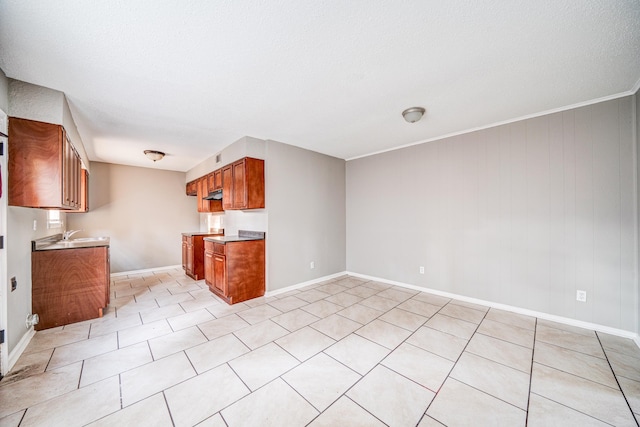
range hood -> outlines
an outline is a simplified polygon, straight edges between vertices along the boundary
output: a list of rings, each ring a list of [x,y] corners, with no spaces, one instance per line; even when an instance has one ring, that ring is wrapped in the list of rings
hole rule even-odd
[[[204,200],[222,200],[223,196],[222,195],[222,191],[221,189],[209,193],[207,196],[203,197]]]

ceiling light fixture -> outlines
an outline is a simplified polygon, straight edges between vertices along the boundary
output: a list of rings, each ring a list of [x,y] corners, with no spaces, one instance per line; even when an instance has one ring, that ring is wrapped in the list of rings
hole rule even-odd
[[[151,160],[155,162],[162,159],[165,155],[165,153],[159,151],[151,150],[144,150],[144,154]]]
[[[402,112],[402,115],[406,121],[410,123],[414,123],[420,120],[425,112],[426,111],[424,108],[420,107],[412,107],[407,109]]]

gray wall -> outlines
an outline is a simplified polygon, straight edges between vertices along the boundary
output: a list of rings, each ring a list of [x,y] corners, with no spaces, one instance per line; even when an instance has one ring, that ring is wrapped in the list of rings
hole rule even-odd
[[[633,114],[632,96],[610,101],[347,162],[347,270],[354,272],[633,331],[637,328],[637,285],[635,281],[635,214]],[[587,303],[576,302],[576,289],[587,290]],[[425,266],[425,274],[419,274],[419,266]]]
[[[265,166],[266,198],[266,206],[268,214],[267,252],[269,283],[268,291],[275,290],[328,275],[345,271],[346,250],[345,195],[345,160],[336,158],[273,141],[267,141]],[[315,261],[315,269],[310,269],[310,261]]]
[[[111,236],[111,273],[181,264],[181,232],[198,230],[199,222],[195,198],[185,196],[185,173],[104,163],[92,162],[90,178],[90,212],[81,214],[67,214],[68,229],[79,229],[84,231],[75,236]]]
[[[9,81],[4,72],[0,68],[0,110],[4,111],[5,113],[8,112],[8,107],[9,103],[8,99],[8,89]]]

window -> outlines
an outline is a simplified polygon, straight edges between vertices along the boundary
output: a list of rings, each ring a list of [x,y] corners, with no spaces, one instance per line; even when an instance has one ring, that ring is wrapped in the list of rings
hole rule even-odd
[[[63,224],[59,210],[48,210],[47,223],[47,227],[48,229],[55,228],[62,228]]]

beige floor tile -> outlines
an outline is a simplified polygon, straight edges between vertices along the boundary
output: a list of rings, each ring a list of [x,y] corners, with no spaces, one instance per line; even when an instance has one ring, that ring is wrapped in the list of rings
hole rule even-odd
[[[612,351],[608,351],[607,354],[608,360],[616,376],[622,376],[636,381],[640,381],[640,359],[636,358]]]
[[[441,307],[445,305],[452,300],[449,298],[426,292],[422,292],[415,295],[412,299],[424,302]]]
[[[526,412],[516,407],[449,377],[426,412],[430,417],[449,427],[466,426],[524,427],[526,422]]]
[[[78,328],[74,328],[50,330],[39,331],[31,340],[25,349],[24,354],[39,352],[61,346],[88,339],[91,324],[87,324]]]
[[[325,300],[339,305],[343,307],[348,307],[362,300],[363,298],[355,295],[344,292],[342,292],[333,295],[325,299]]]
[[[332,295],[340,293],[345,291],[349,289],[348,287],[342,286],[334,282],[326,284],[322,285],[321,285],[316,288],[317,291],[323,292]]]
[[[313,315],[303,310],[299,309],[296,309],[285,313],[272,318],[270,319],[286,329],[292,332],[302,328],[306,326],[319,320],[320,318]]]
[[[282,376],[284,380],[318,410],[323,411],[335,401],[362,377],[361,376],[341,363],[321,352]]]
[[[480,325],[477,332],[486,335],[529,348],[533,348],[534,338],[534,331],[513,326],[491,320],[485,319]]]
[[[363,300],[358,303],[372,308],[381,311],[385,312],[393,308],[399,304],[399,302],[394,300],[382,297],[378,295],[374,295]]]
[[[363,326],[361,324],[336,314],[331,315],[310,325],[313,328],[336,340],[340,340]]]
[[[5,427],[19,427],[19,425],[24,415],[25,411],[24,409],[13,414],[0,418],[0,426]]]
[[[420,422],[417,427],[446,427],[441,423],[432,418],[427,415],[425,415]]]
[[[282,314],[282,312],[271,306],[267,304],[264,304],[259,306],[248,309],[237,313],[238,317],[239,316],[247,322],[251,324],[256,324],[276,316]]]
[[[77,362],[57,369],[44,372],[7,385],[0,387],[0,418],[7,416],[19,411],[77,389],[80,377],[82,366],[82,362]]]
[[[543,319],[537,319],[537,326],[546,326],[546,327],[558,329],[577,334],[584,335],[591,337],[595,336],[595,331],[575,326]]]
[[[225,303],[221,303],[223,304],[208,306],[206,309],[217,318],[223,317],[246,310],[250,308],[249,306],[243,303],[239,303],[231,305]]]
[[[127,297],[125,296],[141,297],[141,299],[145,299],[143,297],[151,292],[147,286],[142,286],[133,288],[130,286],[118,286],[115,290],[115,297],[118,298]]]
[[[532,353],[532,349],[495,338],[487,335],[479,334],[475,334],[470,341],[466,349],[466,351],[521,371],[527,374],[531,373]]]
[[[427,327],[421,327],[408,338],[406,342],[440,356],[452,361],[457,361],[468,342],[467,340]]]
[[[377,294],[377,296],[393,300],[399,303],[401,303],[409,299],[413,296],[419,292],[415,291],[412,291],[408,289],[404,289],[399,287],[395,287],[384,290]]]
[[[546,366],[534,362],[531,386],[531,392],[542,396],[561,404],[577,410],[605,422],[618,426],[635,425],[632,414],[620,391]]]
[[[69,426],[76,425],[80,426],[96,420],[120,409],[120,402],[119,379],[115,376],[82,388],[78,389],[31,407],[27,411],[20,426],[41,426],[45,425],[56,426]]]
[[[347,366],[362,375],[368,372],[385,357],[390,353],[390,350],[382,346],[360,336],[355,334],[352,334],[328,348],[324,352]]]
[[[85,360],[83,365],[80,383],[80,387],[86,386],[110,377],[153,361],[147,342],[143,342],[110,352],[91,358]]]
[[[615,351],[615,352],[624,354],[628,356],[634,357],[640,360],[640,348],[636,345],[634,341],[628,338],[621,337],[608,334],[600,332],[596,332],[599,338],[601,343],[605,350]]]
[[[229,362],[229,364],[236,373],[251,390],[254,391],[281,375],[298,365],[300,363],[296,359],[274,343],[270,343],[251,352],[243,355]]]
[[[354,287],[359,286],[368,281],[368,280],[361,278],[353,276],[345,276],[343,277],[338,277],[334,279],[337,284],[350,288]]]
[[[348,398],[343,396],[339,399],[312,422],[308,427],[333,427],[338,426],[361,427],[383,427],[386,425]]]
[[[174,423],[177,427],[182,426],[190,427],[204,420],[250,393],[248,389],[228,365],[224,364],[170,388],[164,392]]]
[[[125,372],[120,375],[121,385],[122,405],[125,407],[130,405],[197,375],[185,354],[181,352],[156,361]]]
[[[358,333],[357,334],[389,349],[393,349],[411,335],[411,332],[407,330],[383,321],[378,319],[376,319],[355,332]]]
[[[423,414],[434,397],[434,393],[402,376],[382,366],[377,366],[350,390],[347,392],[347,396],[386,424],[392,426],[400,426],[417,425]]]
[[[216,319],[210,312],[203,308],[183,314],[173,317],[167,319],[173,331],[177,331],[183,329],[209,321]]]
[[[633,412],[640,415],[640,382],[636,381],[623,377],[618,377],[619,384]]]
[[[173,286],[168,287],[167,290],[172,294],[178,294],[187,292],[196,291],[202,290],[197,282],[195,283],[184,284],[180,284],[176,282]]]
[[[369,281],[362,283],[362,286],[371,287],[369,288],[375,289],[379,291],[382,291],[393,287],[394,286],[389,284],[373,281]]]
[[[102,427],[125,426],[143,426],[145,425],[157,427],[172,427],[173,425],[164,397],[162,393],[158,393],[137,403],[102,418],[95,422],[88,425],[88,427]]]
[[[331,296],[330,294],[313,289],[309,290],[307,290],[302,292],[297,295],[296,296],[296,297],[308,302],[309,303],[315,302],[323,299],[327,297]]]
[[[199,374],[236,358],[250,351],[250,349],[241,342],[234,334],[229,334],[193,347],[186,350],[186,354],[194,367]]]
[[[161,296],[156,298],[157,305],[161,307],[163,306],[191,301],[195,299],[187,292],[183,293],[180,293],[167,296]]]
[[[540,341],[562,347],[567,349],[577,351],[586,354],[604,359],[605,356],[599,341],[595,335],[591,336],[582,335],[549,327],[542,325],[538,325],[536,332],[536,341]]]
[[[617,389],[618,386],[610,366],[606,360],[563,348],[538,341],[535,345],[534,360],[535,362],[599,383]]]
[[[531,427],[566,426],[595,427],[605,427],[610,425],[575,410],[531,392],[527,421],[527,425]]]
[[[118,332],[118,343],[120,348],[146,341],[150,339],[173,333],[173,331],[165,318],[154,322],[126,329]]]
[[[484,312],[485,314],[490,308],[490,307],[483,305],[473,303],[456,299],[451,299],[450,304],[456,305]]]
[[[467,321],[475,324],[479,324],[485,316],[485,312],[477,310],[463,306],[454,304],[452,302],[441,308],[439,314],[445,315]]]
[[[318,415],[317,411],[287,384],[282,379],[277,379],[266,386],[235,403],[221,412],[222,416],[229,427],[253,427],[257,426],[264,427],[280,427],[285,424],[292,426],[303,426],[307,424]]]
[[[219,412],[211,417],[208,418],[202,422],[198,424],[197,423],[197,427],[227,427],[227,425],[220,414]]]
[[[425,326],[453,335],[466,340],[469,340],[476,330],[478,325],[453,317],[442,315],[438,313],[431,317],[425,324]]]
[[[501,310],[495,308],[491,308],[487,313],[485,317],[487,319],[507,324],[513,326],[519,327],[524,329],[535,330],[536,324],[536,318],[534,317],[524,315],[507,311]]]
[[[46,370],[51,370],[63,366],[115,350],[119,347],[116,332],[108,335],[102,336],[87,340],[65,345],[60,347],[56,347]]]
[[[211,321],[200,324],[198,327],[205,335],[210,340],[214,339],[219,337],[236,331],[251,325],[241,318],[236,314],[230,314],[230,315]]]
[[[356,287],[354,287],[346,290],[345,292],[362,298],[367,298],[376,294],[380,291],[365,286],[359,285]]]
[[[145,324],[172,317],[178,316],[184,314],[185,312],[179,304],[175,304],[167,306],[161,307],[156,308],[146,311],[140,313],[140,317]]]
[[[384,313],[384,312],[359,304],[355,304],[337,312],[337,314],[359,323],[363,325],[370,322]]]
[[[435,392],[437,392],[455,364],[453,362],[409,344],[403,343],[383,360],[381,364],[398,373]]]
[[[295,296],[289,296],[287,297],[281,297],[280,299],[270,302],[269,305],[275,308],[284,313],[294,310],[300,307],[308,304],[308,302],[299,298]]]
[[[343,309],[343,307],[325,300],[321,300],[309,304],[305,306],[301,307],[301,309],[316,316],[320,318],[324,318],[329,316]]]
[[[529,391],[529,374],[514,369],[509,367],[473,354],[465,352],[461,357],[451,373],[451,377],[484,392],[526,411]]]
[[[262,322],[234,332],[234,335],[238,338],[248,347],[253,350],[288,334],[290,332],[271,320],[267,320]]]
[[[204,296],[197,294],[198,295],[195,299],[182,302],[178,303],[184,310],[184,311],[188,313],[203,310],[210,306],[216,306],[220,303],[210,295]],[[209,292],[211,291],[205,290],[200,290],[199,292]],[[194,292],[189,292],[193,296]]]
[[[171,334],[149,340],[149,344],[154,360],[160,359],[172,354],[194,347],[203,343],[207,342],[207,339],[201,331],[195,326],[178,331]]]
[[[157,299],[151,299],[151,300],[136,302],[130,302],[121,306],[116,308],[117,316],[136,315],[143,311],[149,310],[160,306],[157,302]],[[164,305],[172,304],[168,300]],[[171,296],[167,298],[175,298]]]
[[[22,354],[9,373],[7,372],[0,383],[0,387],[26,378],[44,372],[51,358],[54,349],[43,350],[45,351]]]
[[[142,324],[140,315],[136,313],[137,314],[122,315],[118,314],[118,317],[107,320],[103,322],[91,324],[90,338],[95,338],[95,337],[109,334],[113,332],[119,331]]]
[[[282,293],[278,293],[276,296],[280,299],[286,298],[292,296],[294,296],[302,292],[302,290],[300,289],[295,289]]]
[[[413,313],[408,311],[402,310],[396,307],[390,310],[383,315],[379,317],[379,319],[395,325],[413,332],[421,326],[428,320],[427,318]]]
[[[274,341],[281,347],[300,361],[304,361],[315,355],[336,342],[335,340],[318,331],[309,327],[305,327]]]
[[[429,303],[418,300],[414,298],[405,301],[398,305],[396,308],[411,312],[425,317],[431,317],[438,312],[441,308],[441,306],[434,305]]]

